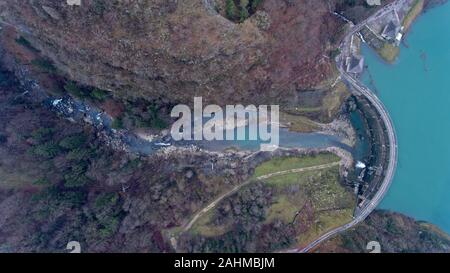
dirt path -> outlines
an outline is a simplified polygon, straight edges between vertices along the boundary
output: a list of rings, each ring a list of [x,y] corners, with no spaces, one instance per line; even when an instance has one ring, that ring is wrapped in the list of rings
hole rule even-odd
[[[340,165],[341,161],[336,161],[338,162],[334,162],[326,164],[313,166],[309,167],[299,168],[282,171],[276,172],[261,176],[257,177],[258,178],[251,179],[242,184],[235,186],[234,188],[222,195],[217,198],[211,203],[196,214],[192,219],[182,230],[184,232],[188,231],[195,224],[198,219],[209,211],[217,206],[217,204],[227,197],[233,194],[243,187],[253,182],[266,180],[273,177],[278,176],[289,174],[325,169]]]

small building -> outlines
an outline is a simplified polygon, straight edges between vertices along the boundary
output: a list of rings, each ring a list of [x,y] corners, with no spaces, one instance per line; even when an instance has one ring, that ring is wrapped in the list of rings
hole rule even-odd
[[[381,35],[382,38],[396,46],[399,46],[403,37],[403,33],[404,27],[403,27],[398,13],[397,10],[393,10],[391,15],[389,17],[389,21],[383,29]]]
[[[347,58],[346,63],[346,71],[349,73],[355,74],[359,74],[363,72],[364,68],[364,57],[360,56],[353,55],[353,56]]]
[[[385,27],[382,32],[381,35],[383,38],[389,41],[395,41],[399,32],[400,32],[401,28],[400,23],[396,20],[391,20]]]
[[[399,46],[403,38],[404,34],[404,29],[403,25],[400,29],[400,30],[397,34],[395,41],[396,45]]]
[[[366,168],[366,164],[362,163],[364,162],[358,161],[355,167],[361,169],[365,169]]]

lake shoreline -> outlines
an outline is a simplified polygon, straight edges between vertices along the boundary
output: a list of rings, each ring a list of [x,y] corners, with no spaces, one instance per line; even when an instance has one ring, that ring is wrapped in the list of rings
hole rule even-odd
[[[449,99],[444,89],[449,85],[444,71],[450,56],[446,53],[449,43],[449,33],[444,27],[448,22],[448,13],[450,9],[447,1],[439,1],[439,5],[426,6],[425,10],[416,20],[407,34],[407,44],[401,45],[401,55],[394,64],[387,64],[381,60],[377,54],[368,48],[363,49],[363,54],[366,58],[370,73],[364,75],[364,81],[370,86],[375,86],[381,100],[386,104],[397,128],[399,139],[399,165],[393,186],[389,191],[379,208],[398,212],[435,224],[445,231],[450,233],[450,222],[448,218],[449,207],[444,200],[450,189],[447,182],[449,173],[445,170],[450,158],[443,151],[448,151],[449,147],[445,137],[450,127],[441,119],[449,114],[444,103]]]

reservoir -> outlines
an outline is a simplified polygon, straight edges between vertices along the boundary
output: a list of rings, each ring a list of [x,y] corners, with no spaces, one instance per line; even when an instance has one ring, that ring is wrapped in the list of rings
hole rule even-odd
[[[363,80],[381,99],[390,113],[394,123],[398,137],[399,151],[398,169],[391,188],[379,208],[400,212],[420,220],[425,220],[437,225],[445,231],[450,233],[450,4],[446,3],[425,13],[415,22],[405,40],[405,44],[401,46],[401,55],[395,64],[391,65],[385,63],[368,47],[363,47],[363,54],[366,58],[368,69],[364,75]]]

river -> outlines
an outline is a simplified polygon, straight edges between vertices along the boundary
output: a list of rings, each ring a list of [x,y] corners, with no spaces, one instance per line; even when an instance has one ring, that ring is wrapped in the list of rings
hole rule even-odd
[[[75,122],[86,122],[91,124],[99,130],[106,134],[111,140],[121,143],[122,148],[135,153],[145,155],[151,155],[162,148],[170,146],[180,147],[195,146],[207,150],[220,152],[232,148],[244,151],[259,151],[262,143],[260,140],[252,141],[248,140],[218,141],[209,141],[205,140],[197,141],[174,141],[168,136],[158,136],[151,140],[146,139],[139,137],[134,133],[126,130],[118,130],[112,129],[112,118],[103,111],[87,102],[79,99],[75,99],[68,95],[57,97],[48,95],[45,91],[30,75],[27,69],[22,69],[20,78],[22,88],[25,92],[22,95],[32,96],[37,100],[42,102],[48,109],[57,113],[62,117]],[[339,136],[333,133],[302,133],[291,131],[285,128],[280,128],[279,135],[279,147],[284,148],[307,148],[322,149],[332,147],[337,147],[345,150],[351,153],[357,159],[362,158],[361,152],[361,145],[358,140],[353,147],[348,145],[343,136]],[[245,129],[247,138],[249,134],[248,124]],[[353,124],[353,118],[349,119]],[[235,128],[235,137],[237,133]]]
[[[157,139],[149,141],[139,137],[132,133],[123,130],[119,131],[111,129],[111,118],[102,111],[79,100],[75,100],[68,96],[58,98],[54,97],[50,97],[45,100],[45,104],[52,110],[57,112],[64,117],[77,121],[84,120],[92,124],[99,129],[103,130],[112,137],[114,136],[120,138],[130,151],[141,154],[149,155],[164,147],[171,146],[185,146],[194,145],[207,150],[214,151],[222,151],[231,148],[248,151],[256,151],[260,149],[261,141],[251,141],[247,140],[239,141],[178,141],[173,141],[169,139]],[[334,135],[322,133],[304,133],[292,132],[284,128],[280,128],[280,147],[285,148],[326,148],[335,146],[346,150],[357,155],[359,144],[355,147],[351,147],[344,143],[343,138]],[[248,138],[248,127],[246,127],[246,134]]]
[[[390,113],[397,131],[399,147],[399,159],[397,173],[391,188],[379,208],[397,211],[421,220],[428,221],[437,225],[446,231],[450,232],[450,106],[450,78],[449,74],[450,56],[450,3],[428,11],[416,21],[406,39],[405,44],[401,46],[401,55],[395,64],[391,65],[384,63],[369,47],[363,47],[363,54],[366,58],[369,71],[364,74],[363,80],[379,97],[383,101]]]

